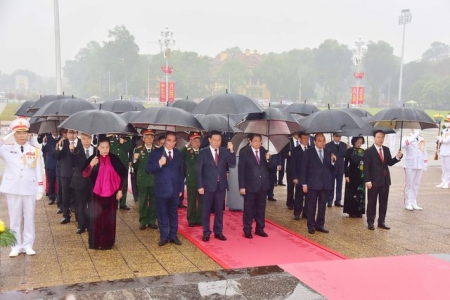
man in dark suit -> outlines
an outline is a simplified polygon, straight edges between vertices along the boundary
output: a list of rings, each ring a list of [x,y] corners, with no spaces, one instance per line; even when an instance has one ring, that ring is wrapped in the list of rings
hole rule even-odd
[[[336,194],[334,205],[339,207],[343,207],[341,202],[342,196],[342,187],[344,171],[344,163],[347,147],[345,143],[341,142],[341,135],[338,133],[333,133],[333,140],[325,145],[325,148],[330,150],[336,157],[335,167],[332,172],[332,188],[329,195],[327,206],[332,207],[333,202],[334,194]]]
[[[391,157],[389,148],[383,145],[385,134],[382,130],[377,130],[374,134],[374,144],[365,151],[363,159],[364,165],[364,178],[368,192],[367,215],[368,230],[374,230],[374,222],[376,213],[377,197],[379,201],[379,208],[378,227],[387,230],[391,228],[385,224],[385,219],[389,193],[389,187],[391,184],[390,174],[388,166],[392,166],[401,160],[402,156],[403,156],[400,150],[395,157]]]
[[[270,185],[269,172],[276,168],[270,158],[270,154],[261,146],[262,142],[262,137],[258,134],[249,134],[250,146],[242,152],[239,158],[238,169],[238,178],[240,194],[244,196],[243,230],[246,238],[253,239],[252,230],[252,223],[254,218],[256,222],[255,234],[264,237],[268,237],[267,233],[264,231],[265,223],[266,195]]]
[[[332,186],[332,171],[336,158],[334,154],[332,154],[330,150],[324,148],[325,144],[325,136],[321,133],[317,133],[314,138],[314,142],[315,146],[308,149],[303,154],[300,179],[303,191],[306,195],[306,200],[308,204],[307,221],[308,233],[313,234],[317,231],[325,233],[330,232],[324,227],[325,219],[325,213],[328,196]],[[316,207],[317,209],[317,218],[316,215]]]
[[[284,147],[281,151],[282,158],[286,158],[286,167],[285,165],[287,184],[287,196],[286,205],[290,210],[294,209],[294,200],[295,186],[293,182],[292,174],[292,170],[291,151],[296,147],[300,145],[299,138],[299,133],[293,133],[289,143]]]
[[[160,240],[158,245],[162,246],[170,242],[178,245],[182,244],[177,235],[178,229],[178,212],[177,210],[179,198],[183,192],[184,188],[184,163],[182,157],[182,153],[175,147],[176,143],[176,136],[174,132],[167,132],[166,135],[164,146],[153,150],[150,155],[145,171],[154,174],[154,193],[156,201],[157,216],[160,233]]]
[[[71,154],[74,167],[73,175],[70,184],[70,188],[74,190],[75,207],[75,211],[77,223],[77,233],[80,234],[84,233],[89,226],[89,222],[87,214],[87,209],[91,199],[91,193],[92,189],[90,179],[82,177],[83,167],[87,159],[91,156],[95,154],[95,147],[91,144],[92,136],[82,132],[81,137],[81,142],[82,148],[77,147]]]
[[[305,198],[305,194],[302,188],[298,186],[300,183],[300,178],[302,166],[302,161],[304,152],[309,148],[309,134],[301,133],[299,138],[300,142],[300,146],[293,149],[291,155],[292,164],[291,169],[293,181],[296,187],[295,191],[294,204],[294,220],[300,220],[301,213],[305,219],[307,215],[307,202]]]
[[[215,216],[213,229],[215,237],[220,240],[225,241],[226,237],[222,234],[223,228],[223,209],[225,201],[225,196],[228,186],[227,169],[236,165],[236,156],[233,149],[233,144],[230,142],[227,143],[227,148],[220,146],[222,142],[222,137],[220,131],[210,131],[209,142],[210,146],[200,150],[197,160],[197,186],[199,194],[202,195],[202,207],[203,241],[209,241],[211,232],[210,227],[210,211],[214,207]]]
[[[55,151],[56,158],[61,161],[61,168],[60,172],[61,182],[61,186],[57,187],[62,189],[62,209],[63,217],[60,223],[65,224],[69,223],[71,218],[70,209],[74,207],[73,198],[74,200],[74,192],[70,185],[74,170],[74,166],[73,161],[71,156],[71,152],[83,151],[81,142],[78,138],[78,132],[74,130],[69,129],[67,132],[67,139],[61,139],[58,143],[57,148]]]
[[[61,139],[57,131],[52,133],[46,134],[43,136],[41,141],[42,145],[42,150],[44,157],[44,161],[46,177],[47,187],[47,192],[49,200],[48,205],[54,205],[56,198],[56,187],[57,189],[56,181],[57,183],[56,174],[56,167],[57,161],[54,154],[57,142]]]

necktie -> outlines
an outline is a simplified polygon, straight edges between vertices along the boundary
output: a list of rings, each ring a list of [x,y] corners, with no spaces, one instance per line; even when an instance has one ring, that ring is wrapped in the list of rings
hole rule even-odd
[[[195,150],[195,154],[198,154],[200,152],[197,150]]]
[[[215,149],[215,163],[217,167],[219,159],[218,152],[217,151],[219,150]]]
[[[169,161],[172,161],[173,159],[171,152],[172,151],[168,151],[168,157]]]
[[[255,151],[256,160],[258,165],[260,164],[260,159],[258,154],[258,150]]]
[[[90,156],[88,148],[85,152],[86,158],[89,158]]]
[[[299,146],[299,141],[297,139],[296,143],[296,147]]]
[[[151,148],[148,148],[147,151],[149,154],[151,152]]]
[[[306,151],[306,146],[303,146],[303,151]]]
[[[319,149],[319,157],[322,163],[323,163],[323,156],[322,149]]]
[[[379,149],[379,153],[381,161],[384,162],[383,154],[381,146]]]
[[[24,150],[23,146],[20,146],[21,151],[23,154]]]

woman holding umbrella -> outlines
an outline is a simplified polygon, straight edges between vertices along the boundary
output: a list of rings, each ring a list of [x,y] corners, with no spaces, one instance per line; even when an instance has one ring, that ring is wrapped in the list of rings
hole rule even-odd
[[[345,180],[346,184],[345,187],[344,213],[348,213],[351,218],[361,218],[365,211],[365,186],[363,168],[363,161],[364,151],[361,147],[365,142],[364,137],[358,136],[351,139],[352,148],[347,149],[344,166],[345,170]]]
[[[98,152],[88,158],[83,169],[83,177],[91,179],[93,190],[93,196],[92,201],[89,206],[89,249],[111,249],[115,242],[116,220],[117,201],[121,200],[122,194],[122,190],[126,181],[127,175],[127,171],[121,162],[118,156],[110,153],[110,141],[105,137],[99,137]]]

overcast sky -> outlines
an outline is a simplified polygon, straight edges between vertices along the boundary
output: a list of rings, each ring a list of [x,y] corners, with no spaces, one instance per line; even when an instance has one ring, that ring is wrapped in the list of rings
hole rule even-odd
[[[434,40],[450,44],[450,0],[273,0],[130,0],[59,0],[62,64],[67,60],[72,60],[80,49],[86,46],[89,41],[107,41],[108,30],[123,24],[134,36],[142,54],[156,54],[160,48],[157,42],[161,29],[167,25],[173,30],[177,41],[175,48],[184,51],[194,51],[203,55],[214,56],[227,48],[237,46],[243,49],[256,50],[261,53],[286,51],[308,47],[315,48],[326,39],[334,39],[343,44],[352,45],[359,36],[368,41],[384,40],[393,46],[395,55],[401,56],[402,27],[397,23],[401,10],[407,8],[411,10],[412,22],[406,26],[405,53],[405,63],[419,58]],[[40,75],[55,76],[54,43],[54,0],[0,0],[0,71],[8,74],[18,69],[27,69]]]

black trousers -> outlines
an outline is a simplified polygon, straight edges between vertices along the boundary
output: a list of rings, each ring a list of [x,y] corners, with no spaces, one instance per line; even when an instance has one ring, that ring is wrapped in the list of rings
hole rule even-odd
[[[71,177],[61,177],[61,186],[58,188],[61,188],[62,192],[62,205],[63,217],[67,219],[70,219],[70,208],[72,207],[73,197],[73,190],[70,186]]]
[[[54,169],[45,169],[46,173],[47,184],[48,188],[48,197],[49,199],[54,201],[55,200],[57,195],[56,194],[55,192],[56,188],[56,170]]]
[[[323,190],[314,190],[308,189],[308,192],[306,196],[307,205],[308,209],[307,216],[307,225],[308,229],[316,229],[324,227],[326,206],[329,193],[329,190],[321,189]],[[316,214],[316,209],[317,211],[317,217]]]
[[[210,223],[210,216],[212,208],[214,207],[214,215],[215,213],[213,229],[214,234],[221,234],[223,230],[223,210],[225,199],[226,190],[221,191],[209,192],[205,190],[205,192],[202,196],[202,214],[203,234],[211,234]]]
[[[294,208],[294,216],[299,218],[301,214],[307,215],[308,208],[307,207],[306,195],[303,191],[302,186],[298,185],[296,185],[295,189]]]
[[[287,207],[294,207],[294,201],[295,185],[293,182],[293,178],[288,174],[286,175],[287,179],[287,199],[286,203]]]
[[[387,206],[389,193],[389,185],[384,185],[382,186],[372,186],[372,188],[368,190],[367,217],[367,223],[373,226],[376,214],[377,198],[379,202],[379,209],[378,224],[385,224],[385,218],[387,210]]]
[[[90,186],[82,189],[74,189],[75,207],[75,212],[78,225],[78,229],[86,229],[89,227],[88,210],[88,206],[91,201],[92,194]]]
[[[254,218],[256,223],[255,232],[263,231],[265,226],[265,218],[266,200],[267,190],[262,190],[257,192],[246,192],[246,194],[244,197],[243,227],[244,234],[250,234],[252,229],[252,224]]]

